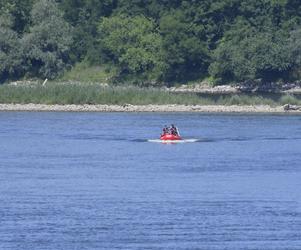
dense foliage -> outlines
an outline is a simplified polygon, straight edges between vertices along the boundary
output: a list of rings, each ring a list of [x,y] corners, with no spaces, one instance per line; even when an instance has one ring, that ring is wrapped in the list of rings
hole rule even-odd
[[[266,81],[297,80],[301,78],[301,2],[297,0],[204,0],[200,1],[176,0],[55,0],[1,0],[0,5],[0,81],[24,77],[57,78],[76,63],[84,61],[91,65],[115,68],[113,80],[142,83],[183,82],[211,77],[217,82],[236,82],[253,79],[262,79]]]

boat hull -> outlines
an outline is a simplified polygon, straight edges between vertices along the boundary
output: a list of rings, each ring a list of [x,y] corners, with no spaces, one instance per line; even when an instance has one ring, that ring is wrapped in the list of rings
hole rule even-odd
[[[160,136],[160,140],[167,141],[181,140],[183,139],[179,136],[170,134],[164,134],[166,135],[162,135]]]

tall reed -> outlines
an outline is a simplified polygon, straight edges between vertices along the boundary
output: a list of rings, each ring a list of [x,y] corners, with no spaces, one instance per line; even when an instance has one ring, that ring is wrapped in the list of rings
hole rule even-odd
[[[215,95],[200,96],[194,93],[174,93],[156,88],[140,88],[133,86],[104,86],[96,84],[66,84],[50,83],[44,86],[40,85],[22,85],[18,86],[6,85],[0,85],[0,103],[18,103],[23,104],[27,103],[46,104],[114,104],[118,105],[131,104],[136,105],[159,104],[172,104],[195,105],[270,105],[282,105],[287,103],[301,105],[301,99],[295,96],[289,95],[284,95],[277,99],[259,96],[250,96],[241,94],[229,95],[224,95],[217,98]]]

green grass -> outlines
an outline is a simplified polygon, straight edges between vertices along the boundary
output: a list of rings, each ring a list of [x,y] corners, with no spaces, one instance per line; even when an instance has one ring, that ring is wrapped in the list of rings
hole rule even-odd
[[[210,96],[201,97],[193,93],[172,93],[154,88],[140,88],[132,86],[114,86],[105,87],[98,84],[65,84],[49,82],[45,86],[39,85],[23,85],[18,86],[6,85],[0,85],[0,103],[18,103],[23,104],[27,103],[48,104],[114,104],[118,105],[131,104],[135,105],[158,104],[172,104],[195,105],[269,105],[274,106],[279,105],[290,104],[301,105],[301,99],[290,95],[284,95],[275,100],[275,99],[259,96],[238,95]]]
[[[99,66],[92,66],[90,65],[86,62],[80,62],[82,63],[78,63],[72,67],[72,69],[68,71],[62,76],[61,80],[64,81],[73,81],[89,83],[108,83],[112,77],[114,77],[116,73],[115,71],[116,69],[112,67],[111,68]]]

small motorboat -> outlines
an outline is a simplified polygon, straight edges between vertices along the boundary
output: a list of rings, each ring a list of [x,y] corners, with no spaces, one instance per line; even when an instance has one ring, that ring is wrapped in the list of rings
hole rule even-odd
[[[160,140],[167,141],[171,141],[182,140],[182,139],[179,135],[169,134],[163,134],[160,136]]]
[[[160,140],[165,141],[178,141],[182,140],[182,139],[179,132],[178,128],[174,125],[173,124],[169,127],[165,126],[163,129],[163,132],[160,137]]]
[[[160,139],[150,139],[146,141],[153,142],[167,144],[185,143],[190,142],[196,142],[200,140],[198,139],[183,139],[180,134],[178,128],[173,125],[170,128],[166,126],[163,129],[163,131],[161,135],[160,134]]]

